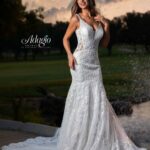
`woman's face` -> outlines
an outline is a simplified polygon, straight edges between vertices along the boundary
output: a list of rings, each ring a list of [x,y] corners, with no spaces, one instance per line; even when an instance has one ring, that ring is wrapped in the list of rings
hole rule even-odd
[[[87,0],[77,0],[78,6],[82,9],[87,8],[88,4]]]

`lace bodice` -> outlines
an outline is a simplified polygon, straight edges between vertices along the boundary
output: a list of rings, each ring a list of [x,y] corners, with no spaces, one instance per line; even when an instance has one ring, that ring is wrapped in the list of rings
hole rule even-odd
[[[79,28],[77,28],[75,32],[77,37],[78,44],[75,50],[75,52],[81,50],[85,50],[88,51],[86,50],[96,49],[97,51],[99,43],[102,37],[103,37],[104,31],[101,24],[100,23],[96,29],[93,29],[93,27],[83,20],[79,14],[76,14],[79,20],[80,24]]]

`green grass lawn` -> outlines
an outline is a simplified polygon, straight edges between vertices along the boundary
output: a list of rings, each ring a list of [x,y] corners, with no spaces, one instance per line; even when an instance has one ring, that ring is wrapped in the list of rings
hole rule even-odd
[[[65,60],[58,60],[54,61],[37,61],[21,62],[1,63],[0,66],[1,73],[0,76],[0,95],[5,97],[6,96],[10,97],[18,95],[23,95],[30,96],[28,95],[34,96],[39,94],[35,91],[35,87],[39,86],[44,87],[44,86],[48,87],[54,92],[55,92],[60,95],[65,95],[64,91],[62,91],[64,89],[59,86],[61,86],[65,87],[69,84],[70,80],[69,68],[67,66],[67,61]],[[61,88],[61,90],[60,89],[56,89],[56,87]],[[59,91],[61,92],[59,94],[58,90]]]
[[[55,58],[55,60],[45,60],[41,61],[41,60],[34,61],[10,62],[0,63],[0,99],[2,100],[7,98],[10,99],[17,96],[38,96],[40,95],[35,88],[40,87],[46,87],[52,92],[59,96],[66,96],[71,82],[71,76],[70,71],[68,66],[67,57],[64,57],[64,59],[59,59]],[[104,83],[108,96],[121,96],[132,95],[131,83],[133,79],[132,76],[133,62],[137,61],[137,59],[141,63],[146,63],[150,56],[144,55],[133,55],[123,54],[117,51],[116,47],[114,53],[110,58],[106,54],[106,50],[100,50],[99,52],[100,56],[100,60],[104,82]]]
[[[24,97],[32,97],[41,96],[41,92],[40,94],[37,90],[38,86],[39,87],[47,88],[51,92],[59,96],[66,97],[71,83],[71,77],[70,70],[68,66],[68,61],[65,54],[61,56],[59,55],[54,55],[52,60],[51,57],[46,60],[25,61],[11,62],[6,61],[0,63],[0,118],[4,118],[11,119],[13,118],[14,114],[12,107],[12,101],[14,98],[19,96]],[[140,54],[134,54],[124,53],[119,51],[119,46],[113,47],[113,55],[109,57],[105,49],[100,49],[99,52],[100,63],[102,68],[102,72],[104,84],[108,97],[113,97],[132,96],[134,92],[132,85],[133,81],[135,78],[134,70],[135,68],[141,72],[143,68],[139,69],[144,66],[149,66],[150,62],[150,58],[149,55]],[[25,106],[23,104],[22,112],[23,116],[21,116],[21,121],[27,121],[43,123],[47,123],[41,116],[39,111],[35,110],[31,107]],[[53,120],[50,124],[52,124]]]

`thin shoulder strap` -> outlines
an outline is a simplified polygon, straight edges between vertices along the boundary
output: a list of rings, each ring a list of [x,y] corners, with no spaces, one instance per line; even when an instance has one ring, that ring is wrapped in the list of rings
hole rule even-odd
[[[80,21],[80,15],[76,13],[77,16]]]

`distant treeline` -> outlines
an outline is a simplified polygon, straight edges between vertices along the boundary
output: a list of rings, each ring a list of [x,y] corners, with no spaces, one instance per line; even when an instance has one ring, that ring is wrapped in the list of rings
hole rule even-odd
[[[25,6],[22,6],[21,0],[1,0],[0,11],[0,60],[4,59],[7,57],[12,57],[17,61],[21,56],[25,61],[30,55],[34,59],[36,59],[37,54],[44,55],[48,55],[52,52],[57,51],[61,53],[65,53],[64,48],[62,43],[62,39],[68,25],[68,22],[63,22],[57,21],[55,25],[51,23],[44,23],[42,14],[43,10],[43,7],[31,11],[26,13]],[[150,47],[149,49],[150,41],[150,11],[143,14],[135,12],[129,13],[123,16],[117,17],[112,20],[109,20],[110,24],[110,28],[111,38],[108,48],[108,54],[111,55],[112,51],[112,46],[117,43],[125,43],[134,45],[136,52],[136,44],[142,44],[145,48],[145,52],[150,53]],[[71,39],[71,48],[72,50],[76,47],[77,43],[76,37],[74,33]],[[44,39],[40,39],[47,44],[42,43],[43,47],[42,48],[36,45],[38,41],[35,37]],[[29,40],[30,37],[30,42]]]
[[[111,21],[110,22],[110,27],[111,39],[108,47],[109,53],[110,54],[111,54],[111,50],[113,45],[116,43],[121,43],[130,44],[134,46],[134,49],[133,49],[136,53],[136,45],[139,44],[144,45],[145,49],[145,53],[146,52],[150,54],[150,17],[150,11],[148,11],[145,13],[138,13],[133,11],[132,13],[127,13],[126,15],[118,17],[116,17]]]

